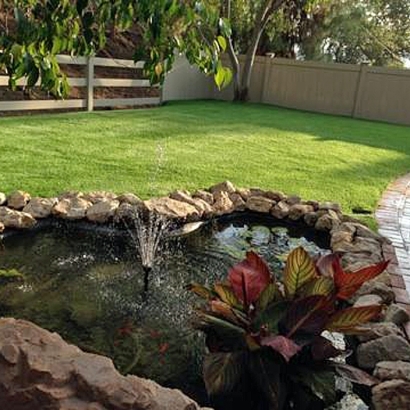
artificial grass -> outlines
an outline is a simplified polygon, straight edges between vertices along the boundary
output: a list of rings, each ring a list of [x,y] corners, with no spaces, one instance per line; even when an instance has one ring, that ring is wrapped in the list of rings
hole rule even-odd
[[[254,186],[279,190],[308,199],[339,201],[348,214],[355,208],[373,210],[382,192],[390,181],[410,170],[410,128],[406,127],[296,111],[261,105],[249,104],[244,105],[212,101],[170,103],[160,108],[138,110],[59,114],[0,118],[0,191],[9,192],[16,189],[24,189],[33,195],[52,196],[66,190],[110,190],[118,193],[132,191],[145,198],[163,194],[179,188],[194,190],[227,179],[240,186]]]

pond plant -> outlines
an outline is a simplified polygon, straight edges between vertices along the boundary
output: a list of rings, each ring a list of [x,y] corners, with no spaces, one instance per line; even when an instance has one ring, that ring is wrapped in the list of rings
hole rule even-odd
[[[363,325],[379,316],[384,307],[378,305],[351,307],[347,301],[351,298],[364,282],[376,277],[386,269],[388,262],[384,262],[347,273],[343,268],[339,256],[331,254],[314,259],[300,246],[288,255],[281,280],[277,280],[270,271],[265,261],[254,252],[248,252],[245,259],[231,268],[226,281],[209,287],[198,284],[189,285],[191,290],[205,301],[196,310],[195,326],[205,333],[208,352],[204,359],[203,374],[207,392],[217,402],[234,403],[235,408],[278,410],[288,409],[307,410],[321,409],[337,400],[336,374],[356,383],[371,387],[376,381],[373,377],[337,358],[347,353],[336,348],[330,339],[325,337],[325,331],[346,334],[355,334],[363,330]]]

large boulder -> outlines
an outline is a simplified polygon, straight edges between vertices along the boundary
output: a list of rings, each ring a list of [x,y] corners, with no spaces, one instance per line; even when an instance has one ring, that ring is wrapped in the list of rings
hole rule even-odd
[[[85,218],[87,210],[92,206],[92,202],[80,197],[74,196],[72,197],[67,197],[59,201],[53,208],[52,213],[57,216],[69,220],[79,220]]]
[[[26,192],[17,190],[13,192],[8,196],[7,201],[7,206],[10,208],[14,209],[19,210],[23,209],[30,200],[31,198],[30,194]]]
[[[33,216],[34,218],[39,219],[46,218],[50,216],[52,211],[53,206],[57,203],[57,198],[43,198],[37,197],[32,199],[31,199],[29,203],[24,207],[23,211]]]
[[[15,410],[32,410],[36,409],[59,410],[199,410],[201,408],[178,390],[164,388],[152,381],[133,376],[122,376],[116,370],[111,360],[105,357],[93,354],[85,353],[75,346],[67,344],[59,335],[47,331],[27,321],[4,318],[0,320],[0,409]]]
[[[20,229],[28,229],[33,227],[37,223],[33,216],[27,213],[14,210],[10,209],[6,207],[0,207],[0,222],[5,228]]]

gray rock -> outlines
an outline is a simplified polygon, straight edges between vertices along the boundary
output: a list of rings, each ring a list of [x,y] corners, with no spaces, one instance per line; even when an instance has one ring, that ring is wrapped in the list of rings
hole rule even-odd
[[[89,201],[94,204],[98,202],[110,200],[115,200],[117,196],[117,195],[111,192],[107,191],[93,191],[83,195],[83,198],[88,201]]]
[[[251,196],[246,202],[246,208],[252,211],[263,213],[269,213],[272,208],[275,204],[275,202],[274,201],[264,197],[260,196]]]
[[[281,201],[274,206],[273,207],[270,212],[272,216],[273,216],[278,219],[282,219],[286,218],[289,214],[290,207],[285,201]]]
[[[377,339],[384,336],[395,335],[400,336],[404,338],[404,334],[402,330],[398,326],[393,323],[389,322],[378,322],[376,323],[369,323],[363,326],[362,325],[363,332],[357,336],[359,341],[364,342],[372,340]]]
[[[33,216],[27,213],[15,210],[5,207],[0,207],[0,222],[5,228],[18,229],[29,229],[35,226],[37,222]]]
[[[222,215],[231,213],[235,210],[235,206],[229,196],[229,192],[222,191],[214,194],[214,198],[213,211],[214,211],[216,215]]]
[[[401,325],[408,322],[410,319],[408,311],[404,308],[397,304],[391,304],[387,309],[385,313],[384,320],[384,321],[388,322],[392,322],[396,324],[397,325]]]
[[[402,361],[385,361],[377,363],[377,364],[373,374],[375,377],[384,381],[386,380],[401,379],[410,382],[410,363]]]
[[[318,218],[318,219],[315,225],[315,229],[322,231],[330,231],[336,227],[340,224],[340,220],[336,212],[329,210],[329,211]]]
[[[91,202],[80,197],[72,196],[74,197],[63,199],[56,204],[52,209],[52,213],[58,217],[69,220],[79,220],[85,218],[87,210],[92,206]]]
[[[118,373],[110,359],[102,356],[82,352],[79,348],[68,344],[57,334],[48,332],[29,322],[2,318],[0,324],[0,409],[32,410],[37,409],[60,410],[65,409],[88,410],[200,410],[197,404],[177,390],[164,388],[152,381],[133,376],[123,376]]]
[[[36,198],[31,199],[29,203],[23,208],[23,212],[31,214],[34,218],[39,219],[46,218],[50,216],[52,211],[53,206],[57,203],[57,198]]]
[[[303,204],[295,204],[290,207],[288,218],[292,220],[298,220],[304,217],[304,215],[310,213],[314,211],[314,209],[311,205]]]
[[[369,408],[363,401],[360,397],[355,394],[351,393],[347,394],[337,403],[336,404],[326,408],[326,410],[368,410]]]
[[[379,361],[397,361],[399,360],[410,361],[410,345],[407,340],[402,337],[394,335],[389,335],[359,345],[356,352],[359,367],[366,369],[373,369]]]
[[[5,229],[5,227],[3,223],[1,221],[0,224],[0,233],[2,233]]]
[[[290,195],[292,196],[288,196],[285,200],[286,203],[290,206],[297,204],[299,204],[301,202],[301,198],[299,196],[295,195]]]
[[[402,380],[391,380],[382,383],[376,386],[372,390],[372,401],[374,410],[410,410],[410,383],[406,382]]]
[[[2,192],[0,192],[0,206],[4,205],[5,204],[7,200],[7,196]]]
[[[228,181],[224,181],[209,188],[209,191],[214,195],[217,193],[223,192],[232,193],[236,191],[236,189],[232,182]]]
[[[137,205],[143,202],[138,196],[132,193],[126,193],[116,197],[115,199],[121,203],[127,203],[131,205]]]
[[[204,215],[208,216],[208,215],[212,214],[213,210],[211,206],[205,201],[200,198],[195,198],[191,197],[187,191],[174,191],[174,192],[170,194],[170,198],[183,202],[184,202],[193,206],[197,209],[201,216]]]
[[[341,207],[339,203],[331,202],[323,202],[319,204],[319,210],[330,210],[341,213]]]
[[[309,226],[315,226],[316,223],[318,219],[318,216],[316,212],[310,212],[304,215],[304,219],[305,223]]]
[[[120,204],[119,200],[114,200],[106,199],[99,202],[94,203],[91,207],[87,209],[86,214],[87,219],[93,222],[100,223],[105,223],[113,217],[116,211]]]
[[[274,200],[275,202],[279,202],[287,198],[285,194],[283,192],[279,191],[266,191],[264,195],[266,198]]]
[[[381,297],[377,295],[373,295],[369,294],[371,295],[365,295],[358,297],[355,303],[354,302],[354,307],[360,307],[376,305],[382,305],[383,301]]]
[[[246,208],[246,204],[242,197],[239,193],[236,192],[231,194],[230,193],[229,197],[232,202],[234,206],[235,211],[239,211],[241,212],[245,210]]]
[[[212,193],[202,190],[198,190],[192,195],[194,199],[195,198],[199,198],[206,202],[210,205],[213,205],[214,201],[214,198]]]
[[[22,210],[27,204],[30,201],[31,197],[29,193],[22,191],[13,191],[7,198],[7,206],[10,208],[17,210]]]
[[[356,294],[357,296],[368,295],[378,295],[382,299],[384,303],[389,304],[393,302],[395,298],[395,295],[392,289],[384,283],[373,280],[375,281],[370,281],[363,284]]]

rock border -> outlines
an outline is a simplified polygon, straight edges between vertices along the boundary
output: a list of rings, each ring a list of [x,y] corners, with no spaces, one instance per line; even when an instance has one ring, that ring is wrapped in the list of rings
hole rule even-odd
[[[355,352],[358,364],[364,369],[375,374],[382,382],[373,388],[373,405],[376,410],[380,409],[393,396],[401,406],[403,402],[410,406],[410,376],[404,375],[400,370],[402,361],[410,362],[410,346],[409,341],[410,329],[409,318],[410,304],[403,280],[398,274],[396,253],[391,241],[371,230],[356,219],[343,214],[339,204],[331,202],[306,201],[295,195],[288,196],[279,191],[264,190],[257,188],[236,188],[230,181],[225,181],[203,190],[198,190],[192,193],[182,190],[175,191],[167,196],[144,201],[134,194],[130,193],[119,195],[110,192],[98,191],[85,194],[81,192],[66,192],[55,198],[32,198],[28,192],[16,191],[7,196],[0,192],[0,234],[22,229],[32,229],[41,219],[50,218],[69,220],[84,220],[98,224],[104,224],[111,221],[118,222],[142,209],[154,211],[181,223],[204,221],[217,217],[234,213],[250,211],[271,216],[281,221],[297,222],[330,235],[330,249],[340,255],[347,270],[354,271],[364,266],[374,264],[384,259],[391,259],[391,264],[387,271],[374,280],[365,283],[356,295],[353,301],[356,306],[378,303],[388,306],[379,322],[370,325],[367,333],[358,338],[358,346]],[[402,393],[395,393],[394,389]]]

